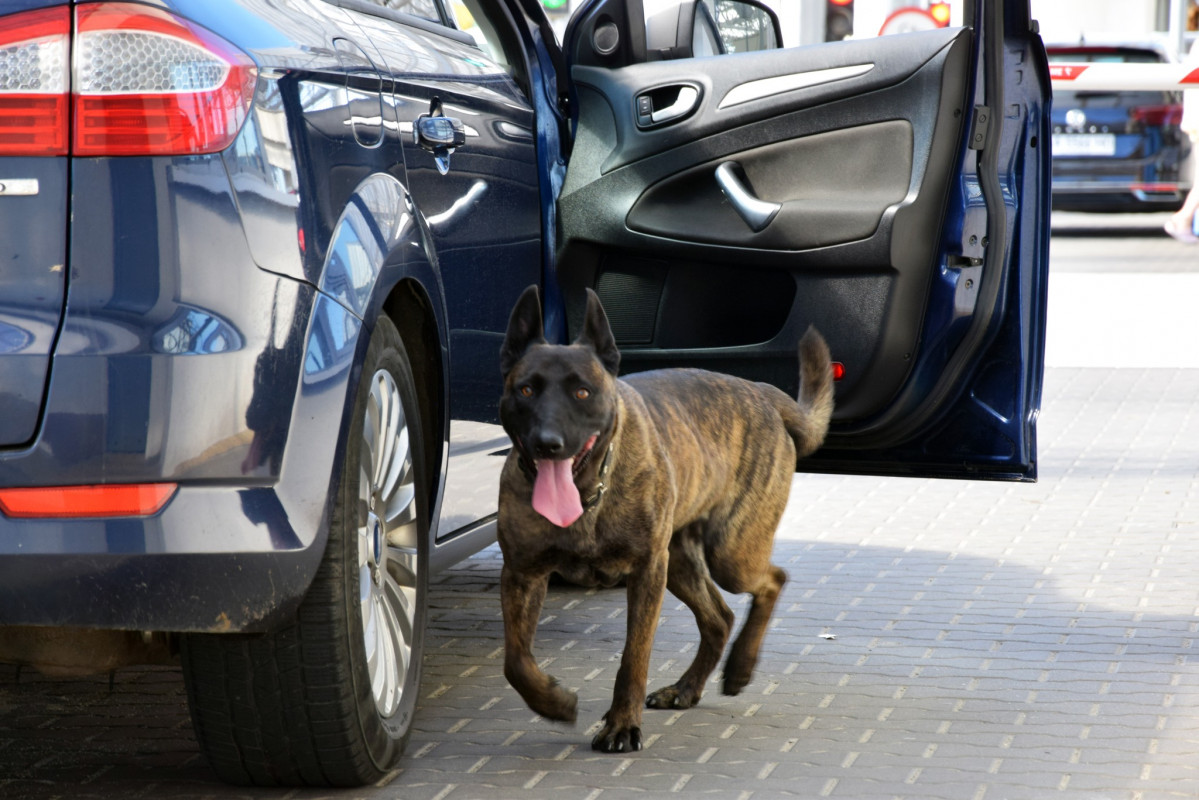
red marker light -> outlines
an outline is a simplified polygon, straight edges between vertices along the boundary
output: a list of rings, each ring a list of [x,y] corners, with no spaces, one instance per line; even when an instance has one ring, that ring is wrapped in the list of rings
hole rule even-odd
[[[137,516],[151,516],[159,512],[175,494],[178,485],[173,483],[156,484],[96,485],[58,487],[31,487],[0,489],[0,511],[10,518],[99,518]]]
[[[838,381],[842,380],[845,374],[845,366],[840,362],[832,362],[831,367],[832,365],[833,377],[834,381]]]
[[[70,50],[71,19],[68,6],[59,6],[0,18],[0,156],[42,156],[65,155],[68,149]]]

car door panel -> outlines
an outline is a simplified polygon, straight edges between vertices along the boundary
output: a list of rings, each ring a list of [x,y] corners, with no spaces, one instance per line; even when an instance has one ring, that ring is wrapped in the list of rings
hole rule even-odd
[[[783,115],[818,108],[832,102],[862,96],[905,82],[934,60],[946,58],[946,50],[954,45],[969,47],[969,37],[965,30],[957,27],[896,36],[759,52],[636,64],[618,68],[576,64],[570,69],[574,87],[586,86],[600,92],[609,103],[619,140],[609,140],[601,170],[605,173],[645,157],[716,134],[734,130],[748,138],[756,135],[752,123],[767,123],[756,133],[761,142],[774,141],[768,133],[781,123]],[[694,112],[670,124],[644,129],[639,126],[635,98],[641,94],[684,85],[698,86],[701,95]],[[580,134],[588,102],[579,98]],[[570,172],[578,173],[577,152],[571,152]],[[972,70],[962,66],[958,77],[968,77]],[[909,96],[914,97],[915,87],[908,87]],[[801,78],[811,79],[810,85],[803,85]]]
[[[780,250],[803,250],[869,238],[877,230],[886,210],[906,198],[913,176],[913,125],[907,120],[885,120],[847,129],[822,132],[739,152],[707,162],[653,184],[637,201],[626,218],[630,230],[659,236],[728,246]],[[775,217],[760,231],[753,230],[731,207],[712,175],[723,162],[732,160],[743,174],[745,184],[757,199],[778,205]]]
[[[558,272],[563,286],[593,285],[608,308],[617,307],[617,336],[629,371],[689,362],[775,383],[792,393],[797,387],[794,343],[810,323],[827,336],[847,375],[838,388],[837,420],[862,419],[880,411],[895,395],[906,376],[921,327],[924,298],[934,268],[945,198],[959,153],[969,82],[969,36],[959,29],[860,43],[630,66],[616,70],[577,66],[573,72],[580,105],[578,133],[559,207],[567,235]],[[703,88],[694,114],[667,129],[638,130],[635,99],[657,87],[686,84]],[[759,199],[781,205],[776,217],[756,233],[735,212],[716,185],[715,169],[724,162],[733,162]],[[761,91],[797,75],[826,74],[870,65],[851,77],[780,92]],[[650,280],[632,281],[627,275],[647,275],[646,256],[657,257]],[[641,321],[630,329],[620,328],[630,318]]]
[[[769,382],[793,394],[798,384],[795,344],[810,324],[822,331],[844,372],[836,387],[836,408],[826,445],[803,466],[816,471],[1035,479],[1035,424],[1041,381],[1048,212],[1047,65],[1026,0],[976,0],[963,6],[963,27],[708,58],[652,61],[614,8],[640,5],[629,0],[591,0],[572,20],[564,41],[574,87],[575,139],[558,209],[561,236],[556,267],[570,332],[578,331],[584,286],[597,290],[609,314],[627,371],[691,365]]]

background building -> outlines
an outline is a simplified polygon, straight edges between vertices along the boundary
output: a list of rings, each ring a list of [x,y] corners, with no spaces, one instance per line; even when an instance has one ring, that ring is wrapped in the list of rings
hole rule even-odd
[[[961,17],[962,0],[939,2],[932,0],[762,0],[779,15],[785,47],[824,42],[839,35],[843,25],[848,24],[854,38],[877,36],[890,20],[891,28],[927,24],[959,24]],[[1046,41],[1074,41],[1089,34],[1118,34],[1132,38],[1142,38],[1155,33],[1173,41],[1178,49],[1185,52],[1184,29],[1188,10],[1197,0],[1031,0],[1033,13]],[[560,36],[571,14],[585,0],[541,0]],[[676,0],[643,0],[647,16]],[[929,20],[923,20],[912,11],[926,12]]]

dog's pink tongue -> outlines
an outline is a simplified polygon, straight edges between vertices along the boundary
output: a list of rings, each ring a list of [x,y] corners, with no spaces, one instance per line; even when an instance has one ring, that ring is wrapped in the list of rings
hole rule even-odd
[[[533,489],[533,509],[559,527],[568,527],[584,513],[578,489],[573,480],[572,459],[558,460],[541,459],[536,461],[537,473]]]

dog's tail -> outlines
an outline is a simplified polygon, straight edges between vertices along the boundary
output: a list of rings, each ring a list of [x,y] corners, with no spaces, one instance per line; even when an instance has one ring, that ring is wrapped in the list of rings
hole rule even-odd
[[[791,406],[790,413],[784,413],[784,422],[796,445],[798,459],[813,453],[823,442],[827,432],[834,404],[833,375],[829,350],[825,341],[815,327],[810,327],[799,342],[800,376],[800,388],[797,408]]]

